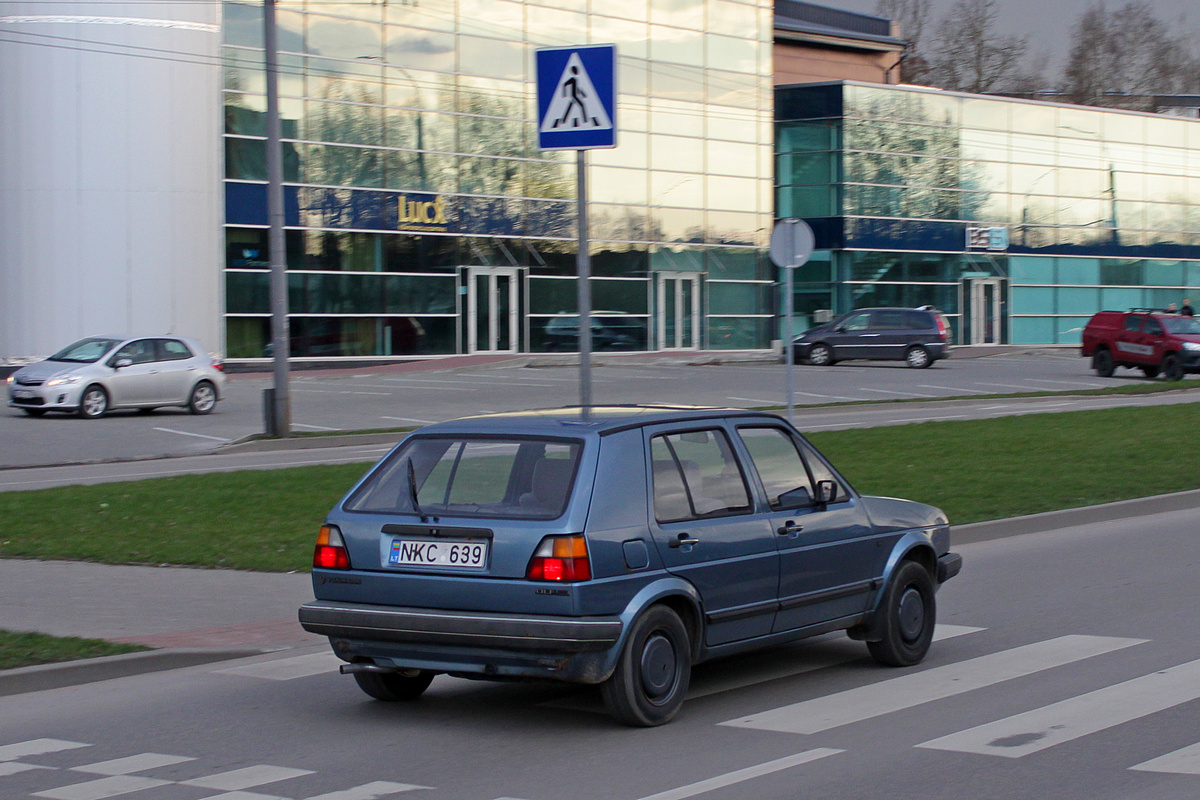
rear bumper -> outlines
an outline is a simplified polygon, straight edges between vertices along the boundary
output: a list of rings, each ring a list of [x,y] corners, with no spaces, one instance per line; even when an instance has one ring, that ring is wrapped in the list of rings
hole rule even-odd
[[[386,606],[330,601],[313,601],[299,608],[299,620],[304,630],[329,637],[336,654],[348,661],[370,660],[383,666],[410,667],[445,672],[500,676],[545,677],[584,682],[602,681],[610,653],[619,641],[624,624],[618,617],[570,617],[492,613]]]

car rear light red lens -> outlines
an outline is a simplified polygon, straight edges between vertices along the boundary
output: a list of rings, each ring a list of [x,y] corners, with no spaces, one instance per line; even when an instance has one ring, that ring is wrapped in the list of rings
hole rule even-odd
[[[214,368],[218,371],[223,372],[224,370],[224,363],[214,360],[212,364],[213,368]]]
[[[571,536],[552,536],[544,538],[535,552],[529,564],[526,577],[530,580],[566,582],[582,581],[591,579],[590,565],[585,538],[581,534]]]
[[[338,527],[326,525],[320,528],[314,552],[313,563],[313,568],[332,569],[351,569],[348,553]]]

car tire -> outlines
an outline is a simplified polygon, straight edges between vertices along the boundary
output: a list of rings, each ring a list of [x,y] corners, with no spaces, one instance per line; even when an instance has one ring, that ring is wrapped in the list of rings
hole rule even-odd
[[[1093,356],[1092,365],[1094,370],[1099,377],[1110,377],[1114,374],[1115,366],[1111,352],[1105,349],[1097,351]]]
[[[677,613],[664,605],[654,605],[636,620],[630,630],[613,674],[600,688],[606,707],[617,721],[633,727],[652,727],[667,723],[676,715],[684,700],[690,680],[691,660],[691,645],[687,630]]]
[[[1158,365],[1149,365],[1147,366],[1141,366],[1140,369],[1146,378],[1151,379],[1155,378],[1159,375],[1160,369]]]
[[[421,696],[433,680],[434,673],[426,670],[411,670],[412,674],[401,672],[355,672],[354,677],[360,689],[369,696],[377,700],[389,702],[411,701]]]
[[[827,345],[819,343],[812,345],[809,351],[808,359],[809,365],[820,366],[831,366],[836,363],[833,357],[832,349]]]
[[[1165,379],[1169,381],[1177,381],[1182,379],[1184,375],[1182,365],[1178,357],[1173,354],[1169,354],[1163,360],[1161,367],[1162,373]]]
[[[104,416],[107,412],[109,404],[109,398],[106,391],[100,386],[94,384],[87,387],[80,396],[80,402],[78,413],[82,418],[96,419]]]
[[[46,410],[41,408],[23,408],[22,411],[27,415],[31,417],[39,417],[43,416],[46,412]]]
[[[886,666],[903,667],[915,665],[924,658],[931,644],[936,621],[935,587],[928,570],[914,560],[901,563],[882,597],[878,611],[880,640],[867,642],[869,653],[878,662]]]
[[[208,381],[200,381],[192,388],[187,406],[190,413],[197,415],[205,415],[211,413],[217,401],[215,387]]]
[[[927,368],[933,361],[928,350],[923,346],[917,345],[910,348],[905,355],[905,360],[909,368],[920,369]]]

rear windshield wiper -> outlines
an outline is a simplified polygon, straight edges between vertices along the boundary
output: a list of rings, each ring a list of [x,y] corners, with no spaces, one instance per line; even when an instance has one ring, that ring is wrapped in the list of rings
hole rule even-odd
[[[420,517],[422,523],[428,522],[428,518],[421,508],[418,499],[418,495],[415,478],[415,470],[411,457],[407,461],[407,469],[408,487],[413,509]]]

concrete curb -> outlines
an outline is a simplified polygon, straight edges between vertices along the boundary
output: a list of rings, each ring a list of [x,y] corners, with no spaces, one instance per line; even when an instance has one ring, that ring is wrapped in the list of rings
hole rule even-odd
[[[1200,489],[1175,493],[1138,498],[1102,504],[956,526],[952,525],[952,545],[980,542],[1032,533],[1042,533],[1063,528],[1121,519],[1162,512],[1200,509]]]
[[[226,649],[208,649],[172,648],[24,667],[0,671],[0,696],[67,687],[152,672],[169,670],[258,655],[269,651],[258,648]]]

